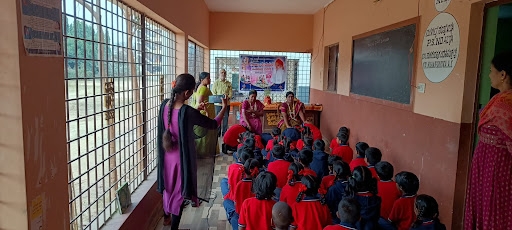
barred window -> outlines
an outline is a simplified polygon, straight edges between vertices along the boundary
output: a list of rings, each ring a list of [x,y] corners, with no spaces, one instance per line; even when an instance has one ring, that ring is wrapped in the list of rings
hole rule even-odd
[[[200,73],[204,71],[204,52],[205,54],[204,48],[189,40],[188,45],[188,72],[193,75],[196,79],[197,80],[199,76]]]
[[[287,56],[287,87],[286,91],[290,91],[294,92],[296,97],[303,102],[309,103],[311,68],[311,53],[272,52],[258,51],[245,51],[223,50],[210,50],[210,64],[212,83],[218,75],[221,69],[226,69],[227,75],[227,80],[231,81],[235,97],[235,100],[241,100],[245,98],[248,92],[239,92],[239,68],[240,64],[239,55],[243,54],[248,55]],[[282,92],[272,92],[270,95],[273,101],[285,101],[285,91]],[[258,96],[258,100],[263,100],[264,94],[260,93]]]
[[[63,10],[63,28],[65,59],[66,114],[70,218],[71,229],[99,229],[116,211],[116,191],[126,183],[132,193],[146,179],[148,174],[156,167],[156,154],[157,120],[160,103],[170,90],[170,82],[175,78],[176,60],[176,38],[173,32],[124,4],[115,0],[62,0]]]

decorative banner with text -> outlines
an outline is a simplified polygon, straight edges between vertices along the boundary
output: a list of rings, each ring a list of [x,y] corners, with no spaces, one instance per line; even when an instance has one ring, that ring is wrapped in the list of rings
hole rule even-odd
[[[240,55],[240,66],[239,71],[240,85],[240,91],[246,91],[253,90],[262,91],[268,89],[272,91],[286,91],[287,71],[287,56],[266,56],[244,55]]]
[[[21,0],[21,23],[23,34],[23,42],[27,55],[34,56],[45,56],[49,57],[62,55],[62,39],[61,20],[62,16],[61,5],[62,4],[61,0]]]

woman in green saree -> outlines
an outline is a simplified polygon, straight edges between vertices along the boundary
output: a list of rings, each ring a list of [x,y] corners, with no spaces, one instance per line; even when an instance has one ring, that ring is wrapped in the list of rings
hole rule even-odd
[[[216,117],[214,104],[208,102],[209,96],[213,95],[208,87],[210,84],[210,74],[206,72],[200,72],[199,80],[196,85],[196,91],[194,97],[193,107],[201,111],[202,114],[212,119]],[[217,130],[210,130],[204,129],[200,127],[196,127],[195,130],[197,136],[202,138],[196,139],[196,144],[197,156],[210,156],[219,154],[217,134]]]

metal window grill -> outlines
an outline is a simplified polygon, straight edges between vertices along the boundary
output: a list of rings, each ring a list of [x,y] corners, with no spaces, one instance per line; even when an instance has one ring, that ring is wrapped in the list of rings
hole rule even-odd
[[[204,48],[189,40],[188,45],[188,72],[193,75],[196,79],[196,81],[199,77],[199,74],[204,71],[204,55],[205,53]]]
[[[290,91],[294,92],[297,98],[303,102],[309,103],[311,67],[311,53],[272,52],[260,51],[245,51],[223,50],[210,50],[210,65],[212,82],[215,80],[221,69],[226,69],[227,73],[227,80],[233,82],[233,90],[236,91],[239,89],[239,82],[237,82],[240,62],[239,57],[240,54],[253,55],[287,56],[287,82],[288,82],[286,91]],[[285,101],[285,92],[272,92],[271,95],[272,101]],[[244,91],[240,91],[241,95],[236,98],[242,100],[247,96],[248,92]],[[258,95],[258,99],[262,100],[264,95],[260,93]]]
[[[119,187],[126,183],[132,193],[146,178],[148,174],[156,167],[156,131],[159,104],[170,90],[170,83],[175,75],[175,49],[176,45],[175,35],[167,29],[124,4],[115,0],[63,0],[63,27],[65,62],[66,113],[70,217],[71,229],[99,229],[117,210],[115,195]]]

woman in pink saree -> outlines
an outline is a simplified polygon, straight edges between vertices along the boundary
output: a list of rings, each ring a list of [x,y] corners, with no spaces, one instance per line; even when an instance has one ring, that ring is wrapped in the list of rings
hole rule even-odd
[[[261,118],[264,112],[263,111],[264,105],[260,101],[256,99],[258,93],[254,90],[249,91],[249,98],[242,103],[241,114],[240,125],[244,126],[250,131],[256,134],[261,135],[262,131],[262,123]]]
[[[512,52],[496,55],[492,61],[490,77],[492,87],[500,90],[483,109],[480,113],[480,118],[477,131],[479,139],[474,154],[471,165],[467,190],[465,213],[464,229],[471,230],[512,229],[512,115],[512,83],[511,79],[512,71]]]
[[[290,91],[286,93],[286,102],[282,103],[279,109],[282,115],[282,118],[280,122],[278,122],[278,127],[283,131],[288,128],[293,128],[296,126],[302,125],[305,120],[305,107],[303,103],[295,99],[293,92]]]

